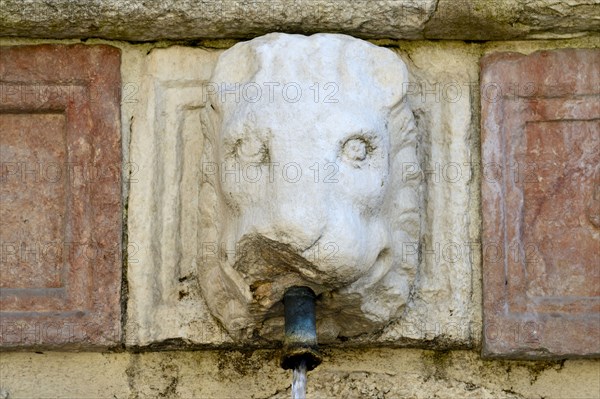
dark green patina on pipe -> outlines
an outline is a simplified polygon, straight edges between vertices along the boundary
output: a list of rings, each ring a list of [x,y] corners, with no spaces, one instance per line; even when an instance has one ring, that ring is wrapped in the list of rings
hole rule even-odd
[[[283,299],[285,316],[285,332],[283,348],[283,355],[281,361],[281,367],[285,369],[294,369],[304,360],[307,370],[311,370],[318,366],[321,362],[322,358],[318,350],[316,328],[315,303],[316,296],[312,289],[305,287],[299,287],[295,286],[288,289],[285,294]]]

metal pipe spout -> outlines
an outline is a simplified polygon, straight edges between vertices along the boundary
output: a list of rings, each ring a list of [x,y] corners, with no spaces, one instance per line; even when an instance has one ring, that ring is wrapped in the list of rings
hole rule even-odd
[[[311,370],[318,366],[322,361],[322,357],[318,349],[316,329],[315,302],[316,296],[312,289],[305,287],[299,287],[295,286],[288,289],[284,295],[285,329],[285,333],[283,345],[283,354],[281,360],[281,367],[284,369],[296,369],[303,361],[306,365],[307,370]]]

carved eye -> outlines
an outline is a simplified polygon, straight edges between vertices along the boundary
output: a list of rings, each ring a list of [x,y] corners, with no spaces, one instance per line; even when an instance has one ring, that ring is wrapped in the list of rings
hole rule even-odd
[[[343,150],[345,155],[349,160],[354,161],[361,161],[365,159],[367,155],[367,144],[364,140],[360,139],[351,139],[346,142]]]
[[[265,143],[255,137],[248,137],[250,138],[238,139],[235,143],[234,148],[234,152],[237,158],[245,162],[267,162],[269,156],[267,147]]]
[[[350,162],[356,166],[367,158],[369,154],[372,150],[372,147],[368,141],[363,138],[353,138],[346,141],[343,146],[342,150],[342,154],[345,159]]]

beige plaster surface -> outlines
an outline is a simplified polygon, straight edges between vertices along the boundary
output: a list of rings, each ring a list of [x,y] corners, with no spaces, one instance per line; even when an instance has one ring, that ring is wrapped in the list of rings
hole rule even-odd
[[[0,357],[0,398],[161,398],[287,398],[290,394],[291,374],[278,367],[278,351],[261,351],[251,352],[227,351],[188,351],[140,353],[3,353]],[[478,353],[469,351],[437,352],[424,350],[382,348],[365,350],[326,350],[323,364],[308,375],[308,398],[315,398],[596,398],[600,397],[600,360],[571,360],[552,362],[498,361],[481,360]]]

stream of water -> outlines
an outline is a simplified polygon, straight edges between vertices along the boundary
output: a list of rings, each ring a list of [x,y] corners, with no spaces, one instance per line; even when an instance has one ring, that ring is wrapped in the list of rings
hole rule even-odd
[[[292,392],[291,399],[306,399],[306,379],[307,381],[306,372],[306,365],[305,361],[301,361],[298,365],[293,371]]]

